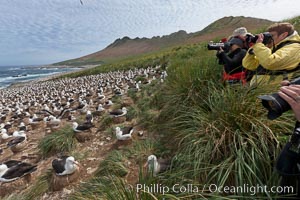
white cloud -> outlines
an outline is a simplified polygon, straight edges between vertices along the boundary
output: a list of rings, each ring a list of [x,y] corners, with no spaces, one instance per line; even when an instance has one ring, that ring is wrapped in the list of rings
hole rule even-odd
[[[31,64],[38,64],[39,62],[48,63],[69,59],[88,54],[102,49],[118,38],[128,36],[132,38],[139,37],[150,37],[160,35],[165,35],[182,29],[188,32],[194,32],[199,31],[214,21],[225,16],[247,16],[270,19],[275,21],[299,15],[300,0],[279,0],[281,1],[269,0],[262,1],[254,0],[233,0],[229,1],[221,0],[147,0],[140,1],[132,0],[123,1],[117,0],[83,0],[83,6],[78,0],[2,0],[0,10],[0,65],[11,64],[23,64],[22,62],[34,62]],[[16,57],[20,58],[18,63],[15,63]]]

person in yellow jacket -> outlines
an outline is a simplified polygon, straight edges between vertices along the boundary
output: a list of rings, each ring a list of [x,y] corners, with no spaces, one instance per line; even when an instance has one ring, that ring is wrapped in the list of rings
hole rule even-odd
[[[251,78],[250,86],[270,85],[279,86],[282,80],[291,79],[300,76],[300,37],[294,29],[293,25],[289,23],[275,23],[268,28],[268,32],[272,37],[268,44],[263,44],[264,38],[264,34],[258,34],[257,39],[255,43],[248,51],[242,62],[243,63],[243,67],[251,71],[255,71],[255,75]]]

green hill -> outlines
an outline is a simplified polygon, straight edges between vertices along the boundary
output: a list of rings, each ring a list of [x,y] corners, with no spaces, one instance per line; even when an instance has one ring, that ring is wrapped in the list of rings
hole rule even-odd
[[[191,44],[208,41],[217,38],[226,37],[231,34],[234,29],[243,26],[247,27],[249,31],[255,32],[259,29],[265,28],[274,22],[267,20],[248,17],[225,17],[214,22],[205,28],[201,31],[193,33],[188,33],[182,30],[171,34],[160,37],[158,36],[150,38],[136,38],[132,39],[126,36],[122,38],[116,39],[113,43],[109,45],[104,49],[95,53],[78,58],[61,62],[55,64],[60,65],[82,65],[101,64],[109,62],[139,55],[143,55],[168,48],[180,45]]]

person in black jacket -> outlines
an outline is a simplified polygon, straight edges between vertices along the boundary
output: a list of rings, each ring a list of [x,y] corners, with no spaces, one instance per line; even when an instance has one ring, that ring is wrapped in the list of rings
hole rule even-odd
[[[245,84],[246,82],[246,73],[242,65],[242,61],[245,55],[246,55],[246,51],[243,47],[243,40],[237,37],[233,37],[227,42],[230,46],[229,52],[227,54],[220,46],[220,50],[217,52],[217,56],[219,60],[219,64],[224,64],[223,81],[228,83],[229,84],[233,84],[240,83]]]

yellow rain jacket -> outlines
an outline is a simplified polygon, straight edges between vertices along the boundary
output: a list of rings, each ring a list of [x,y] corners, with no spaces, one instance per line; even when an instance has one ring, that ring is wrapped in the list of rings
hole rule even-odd
[[[280,86],[280,82],[287,76],[289,80],[294,78],[300,76],[300,66],[298,70],[298,68],[300,61],[300,37],[295,30],[294,33],[283,40],[275,46],[275,50],[280,44],[282,44],[283,46],[277,50],[272,54],[272,50],[261,43],[257,43],[252,46],[254,54],[249,54],[249,50],[243,60],[243,67],[254,72],[260,65],[271,73],[261,74],[256,74],[251,78],[250,86],[270,85],[274,85],[275,87]],[[286,73],[277,73],[283,70]],[[287,43],[285,45],[281,43]],[[290,43],[286,42],[290,41]]]

